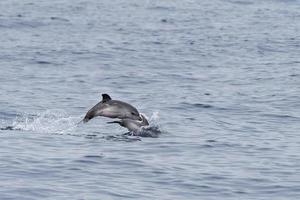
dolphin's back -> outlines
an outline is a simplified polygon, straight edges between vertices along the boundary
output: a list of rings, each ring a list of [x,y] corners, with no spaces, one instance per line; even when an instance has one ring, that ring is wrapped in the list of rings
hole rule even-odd
[[[105,103],[106,104],[107,104],[111,106],[115,106],[120,108],[125,109],[131,112],[135,112],[137,114],[139,113],[137,109],[133,106],[125,102],[117,100],[112,100]]]

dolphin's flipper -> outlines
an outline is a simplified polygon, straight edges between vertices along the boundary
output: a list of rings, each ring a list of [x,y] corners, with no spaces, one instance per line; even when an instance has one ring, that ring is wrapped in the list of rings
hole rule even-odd
[[[121,121],[112,121],[110,122],[106,122],[109,124],[113,123],[117,123],[121,125]]]
[[[109,124],[116,123],[123,127],[125,127],[124,122],[122,121],[113,121],[109,122],[106,122]]]

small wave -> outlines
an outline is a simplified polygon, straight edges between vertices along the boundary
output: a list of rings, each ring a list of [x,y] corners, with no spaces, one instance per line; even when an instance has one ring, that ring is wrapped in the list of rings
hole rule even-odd
[[[45,65],[43,64],[47,65],[52,64],[51,62],[42,60],[35,61],[37,62],[35,63],[40,64]]]
[[[0,115],[1,119],[11,119],[16,117],[18,115],[15,113],[5,112],[1,112],[0,110]]]
[[[143,127],[140,131],[136,132],[130,132],[123,134],[127,136],[132,136],[149,137],[156,138],[162,133],[159,128],[158,126],[151,126],[147,127]]]
[[[147,8],[150,10],[159,10],[164,11],[175,10],[175,7],[161,6],[152,6]]]
[[[64,22],[69,22],[69,20],[65,18],[57,17],[50,17],[51,20],[59,21]]]
[[[251,1],[247,1],[235,0],[229,0],[231,1],[227,1],[230,3],[244,5],[251,5],[255,3]]]
[[[196,103],[185,102],[181,102],[180,105],[180,107],[175,107],[178,109],[202,109],[215,108],[217,108],[213,106],[213,105],[201,103],[195,102]]]
[[[210,108],[214,107],[208,104],[196,103],[194,104],[193,105],[193,106],[201,108]]]
[[[16,28],[14,29],[25,28],[36,28],[48,25],[39,21],[29,21],[17,19],[0,19],[0,28],[7,28],[11,29]],[[19,19],[22,16],[18,16]]]
[[[19,129],[14,128],[16,127],[11,126],[7,126],[5,127],[1,127],[0,130],[21,130]]]
[[[273,114],[265,113],[260,116],[270,117],[277,118],[282,118],[295,119],[295,120],[299,119],[299,117],[290,115],[288,114]]]
[[[106,140],[115,141],[129,142],[133,142],[140,141],[142,140],[138,137],[130,135],[122,134],[124,135],[117,135],[103,136],[102,138]]]

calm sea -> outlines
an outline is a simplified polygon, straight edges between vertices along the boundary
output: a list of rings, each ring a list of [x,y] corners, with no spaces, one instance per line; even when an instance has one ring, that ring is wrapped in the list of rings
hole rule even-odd
[[[42,200],[157,199],[246,200],[250,199],[295,200],[300,198],[300,0],[294,0],[147,0],[35,0],[2,0],[0,6],[0,200]],[[98,117],[85,124],[77,124],[91,107],[100,101],[102,93],[109,93],[113,99],[123,100],[135,106],[150,119],[151,126],[162,132],[156,137],[140,137],[122,135],[128,131],[114,124],[106,124],[110,119]]]

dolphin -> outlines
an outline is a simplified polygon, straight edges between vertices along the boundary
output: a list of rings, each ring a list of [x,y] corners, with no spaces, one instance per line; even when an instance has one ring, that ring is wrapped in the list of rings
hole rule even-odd
[[[131,132],[135,132],[135,133],[141,130],[141,128],[149,125],[149,123],[146,118],[143,114],[140,114],[141,120],[137,120],[126,118],[119,121],[106,122],[109,123],[118,123],[120,126],[125,127]]]
[[[127,118],[133,120],[142,120],[139,113],[137,109],[128,103],[117,100],[112,100],[110,96],[107,94],[102,94],[102,100],[88,111],[82,121],[85,123],[95,117],[100,116],[112,118],[116,118],[123,119]]]

